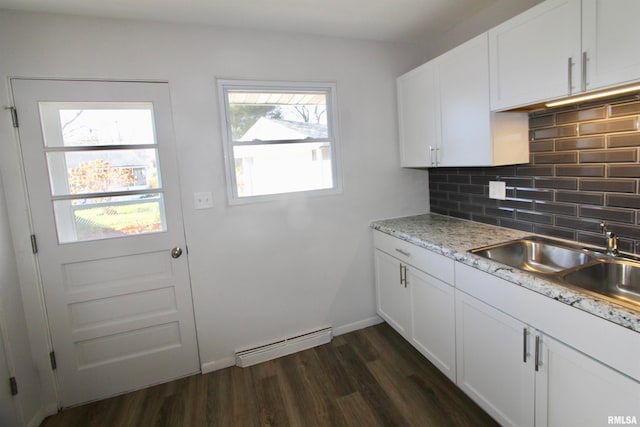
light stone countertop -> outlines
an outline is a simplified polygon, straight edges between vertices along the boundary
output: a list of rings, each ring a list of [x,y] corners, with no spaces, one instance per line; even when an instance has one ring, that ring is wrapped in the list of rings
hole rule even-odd
[[[534,235],[534,233],[526,232],[469,221],[432,213],[422,215],[371,222],[371,228],[393,236],[450,258],[566,304],[640,333],[640,312],[593,296],[585,292],[566,287],[546,279],[467,252],[467,250]]]

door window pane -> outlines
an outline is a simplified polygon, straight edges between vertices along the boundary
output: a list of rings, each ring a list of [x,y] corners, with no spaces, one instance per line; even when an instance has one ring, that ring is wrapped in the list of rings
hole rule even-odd
[[[53,195],[81,194],[103,192],[126,191],[142,189],[156,189],[161,187],[157,165],[157,148],[145,149],[109,150],[58,152],[47,152],[47,161],[49,169],[51,189]]]
[[[62,243],[119,237],[131,235],[166,231],[164,199],[153,115],[152,103],[74,102],[41,102],[39,106],[44,137],[50,186],[58,239]]]
[[[40,102],[41,117],[45,126],[55,125],[60,131],[53,133],[45,132],[45,147],[71,147],[117,145],[144,145],[156,143],[152,104],[148,103],[74,103]]]
[[[151,194],[93,198],[84,198],[54,201],[54,210],[56,222],[58,226],[58,238],[60,243],[64,243],[126,236],[146,233],[166,231],[166,224],[164,216],[164,202],[163,195],[158,193]]]

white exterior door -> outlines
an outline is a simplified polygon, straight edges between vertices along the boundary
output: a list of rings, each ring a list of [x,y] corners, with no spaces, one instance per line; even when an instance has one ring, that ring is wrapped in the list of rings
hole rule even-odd
[[[19,120],[19,133],[34,233],[37,239],[37,254],[51,335],[56,357],[60,404],[70,406],[199,372],[199,364],[181,208],[168,85],[164,83],[66,81],[12,79],[11,84]]]

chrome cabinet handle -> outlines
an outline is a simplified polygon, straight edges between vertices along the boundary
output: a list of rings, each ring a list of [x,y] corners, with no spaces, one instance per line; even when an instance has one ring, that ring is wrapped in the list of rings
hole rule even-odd
[[[572,66],[573,64],[572,59],[570,56],[568,59],[568,95],[572,95]]]
[[[540,337],[541,336],[537,335],[535,341],[535,371],[538,372],[540,364],[539,360],[540,354]]]
[[[407,266],[405,266],[403,267],[404,271],[404,287],[406,288],[408,283],[407,280]]]
[[[407,257],[409,257],[411,256],[410,252],[397,248],[395,250],[399,253]]]
[[[407,266],[404,266],[401,262],[400,267],[400,285],[405,287],[406,289],[407,285]]]
[[[526,363],[527,361],[527,328],[523,328],[523,362]]]
[[[582,90],[583,92],[587,90],[587,63],[588,59],[586,50],[582,54],[582,71],[581,69],[582,75],[581,74],[582,79]]]
[[[435,156],[434,151],[435,153],[435,149],[433,146],[429,146],[430,153],[430,157],[431,165],[435,166],[437,163],[436,159],[435,161]]]

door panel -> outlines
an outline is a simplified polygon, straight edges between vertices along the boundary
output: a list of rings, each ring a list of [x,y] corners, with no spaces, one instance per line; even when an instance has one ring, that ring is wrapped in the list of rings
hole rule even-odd
[[[186,255],[176,258],[171,257],[172,247],[185,247],[168,87],[166,83],[62,81],[12,79],[12,88],[20,122],[19,133],[34,232],[38,242],[38,257],[50,329],[58,366],[57,373],[61,405],[67,406],[101,398],[197,372],[199,368],[187,259]]]

